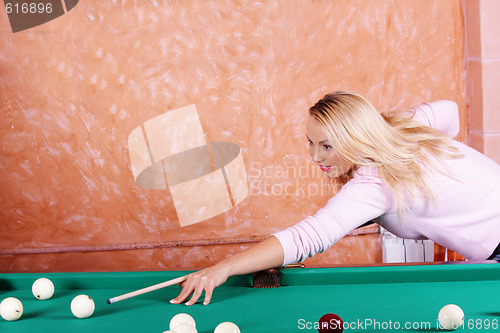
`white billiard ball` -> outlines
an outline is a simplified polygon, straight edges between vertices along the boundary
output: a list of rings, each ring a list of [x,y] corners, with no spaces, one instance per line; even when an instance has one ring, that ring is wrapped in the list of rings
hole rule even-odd
[[[224,322],[222,323],[221,323],[215,328],[214,333],[240,333],[240,331],[239,327],[235,324],[231,322]]]
[[[53,296],[54,292],[54,285],[51,280],[50,280],[46,278],[39,278],[33,283],[32,288],[32,292],[33,294],[37,299],[44,300],[50,299]]]
[[[459,328],[463,325],[464,321],[464,313],[462,309],[458,306],[453,304],[450,304],[445,306],[440,310],[438,315],[438,319],[440,326],[446,330],[455,330]]]
[[[197,329],[193,326],[188,323],[182,323],[174,327],[174,329],[173,332],[178,333],[197,333]]]
[[[23,312],[23,306],[21,302],[16,298],[12,297],[8,297],[3,300],[0,304],[0,313],[1,317],[8,321],[13,321],[17,320],[22,316]]]
[[[179,313],[172,318],[169,325],[169,329],[172,330],[176,331],[176,327],[181,324],[186,323],[190,325],[194,328],[196,328],[196,324],[194,319],[193,318],[193,317],[188,314],[184,313]]]
[[[94,302],[91,297],[90,297],[86,295],[78,295],[72,300],[71,305],[71,313],[78,318],[86,318],[90,317],[93,313],[95,309],[95,305]]]

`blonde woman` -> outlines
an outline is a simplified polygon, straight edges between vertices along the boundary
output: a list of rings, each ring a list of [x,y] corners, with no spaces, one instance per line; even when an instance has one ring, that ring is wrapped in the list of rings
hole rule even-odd
[[[225,282],[228,277],[301,261],[327,249],[352,230],[372,219],[401,238],[428,239],[457,252],[469,259],[500,259],[500,166],[474,149],[452,139],[460,131],[457,105],[450,101],[441,101],[420,105],[409,111],[382,115],[362,96],[351,92],[339,91],[327,95],[311,108],[306,132],[311,156],[328,177],[334,178],[342,189],[317,213],[278,233],[249,249],[206,269],[188,275],[180,294],[170,302],[175,304],[183,302],[192,294],[186,305],[193,305],[205,291],[204,305],[210,302],[214,288]]]

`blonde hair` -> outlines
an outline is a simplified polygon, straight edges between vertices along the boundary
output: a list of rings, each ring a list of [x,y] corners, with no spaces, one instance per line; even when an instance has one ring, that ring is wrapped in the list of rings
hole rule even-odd
[[[430,185],[427,180],[427,167],[431,167],[439,172],[448,173],[442,160],[461,157],[458,150],[452,143],[450,139],[438,130],[421,124],[411,119],[414,114],[398,113],[380,114],[372,104],[363,97],[353,92],[343,91],[337,91],[326,95],[311,108],[308,113],[320,123],[337,154],[354,165],[356,167],[376,167],[382,180],[386,183],[393,192],[397,201],[399,217],[407,208],[405,200],[423,194],[434,200],[434,194]],[[345,175],[340,177],[339,181],[345,184],[350,178]]]

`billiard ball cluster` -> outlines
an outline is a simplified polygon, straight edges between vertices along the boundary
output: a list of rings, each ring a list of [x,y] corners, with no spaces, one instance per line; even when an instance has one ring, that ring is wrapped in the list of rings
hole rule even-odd
[[[183,313],[179,313],[172,318],[169,325],[169,330],[162,333],[197,333],[195,320],[189,314]],[[237,325],[231,322],[222,322],[215,328],[214,333],[240,333],[240,330]]]
[[[21,301],[14,297],[6,297],[0,304],[0,316],[7,321],[14,321],[20,319],[23,313],[23,306]],[[78,318],[88,318],[93,314],[95,307],[94,301],[88,295],[78,295],[72,300],[70,308],[73,314]],[[32,284],[32,292],[35,297],[40,300],[48,300],[53,296],[55,288],[51,280],[44,278],[39,278]]]

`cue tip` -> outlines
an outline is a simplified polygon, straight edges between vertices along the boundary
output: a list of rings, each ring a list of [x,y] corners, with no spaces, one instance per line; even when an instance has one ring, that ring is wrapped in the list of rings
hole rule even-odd
[[[106,303],[107,301],[107,304],[111,304],[112,303],[110,299],[107,299]]]

